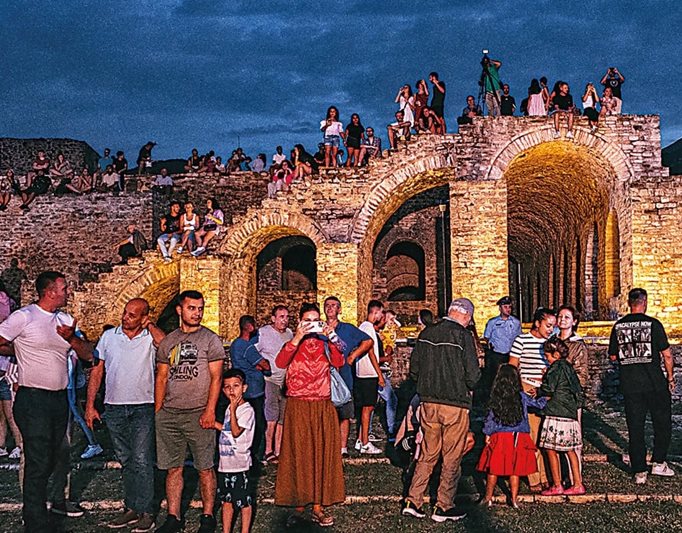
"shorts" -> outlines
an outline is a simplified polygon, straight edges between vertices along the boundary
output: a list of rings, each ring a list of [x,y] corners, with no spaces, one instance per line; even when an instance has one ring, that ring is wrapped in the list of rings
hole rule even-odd
[[[241,509],[251,507],[253,503],[253,498],[248,476],[248,472],[232,472],[228,473],[218,472],[217,477],[217,484],[218,496],[221,502],[231,504],[237,509]]]
[[[264,410],[265,420],[268,422],[276,422],[283,425],[284,419],[284,413],[286,405],[286,397],[283,395],[281,386],[278,385],[269,381],[265,381],[265,395]]]
[[[432,105],[431,108],[432,112],[436,114],[439,118],[443,118],[444,116],[444,105]]]
[[[12,401],[12,393],[11,388],[9,384],[6,379],[2,378],[0,380],[0,401]]]
[[[336,407],[337,414],[340,421],[353,419],[355,415],[355,407],[352,399],[344,405]]]
[[[356,378],[354,382],[354,390],[355,402],[358,407],[367,407],[376,405],[378,398],[378,378]]]
[[[351,137],[347,137],[346,141],[348,149],[349,148],[354,148],[359,149],[361,145],[361,143],[359,138]]]
[[[194,468],[199,471],[213,468],[217,442],[215,429],[203,429],[198,422],[204,408],[185,410],[163,408],[156,413],[155,418],[157,458],[157,467],[162,470],[183,467],[185,462],[187,448],[188,446],[193,458]]]
[[[340,136],[336,135],[333,135],[329,136],[324,136],[324,145],[327,146],[331,146],[337,148],[341,147],[340,146]]]

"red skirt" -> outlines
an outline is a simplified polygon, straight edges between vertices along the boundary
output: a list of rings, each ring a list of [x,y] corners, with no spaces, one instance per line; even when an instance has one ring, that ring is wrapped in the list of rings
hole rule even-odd
[[[514,475],[522,477],[532,474],[538,471],[537,463],[535,454],[537,449],[528,433],[517,433],[499,432],[491,436],[482,453],[477,466],[477,470],[499,476],[509,476]]]

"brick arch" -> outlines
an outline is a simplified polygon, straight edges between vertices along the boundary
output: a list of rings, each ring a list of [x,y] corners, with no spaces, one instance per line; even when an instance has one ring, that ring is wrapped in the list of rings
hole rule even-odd
[[[553,136],[554,128],[548,121],[548,125],[528,131],[525,131],[514,137],[494,154],[484,179],[489,180],[501,179],[506,170],[517,155],[533,147],[546,142],[556,142]],[[619,179],[624,180],[635,175],[634,170],[628,158],[618,145],[606,139],[603,135],[590,133],[589,128],[582,126],[574,125],[574,139],[569,142],[581,145],[610,163]]]
[[[293,235],[302,235],[311,239],[316,246],[329,241],[328,236],[313,219],[299,212],[279,210],[252,210],[236,224],[230,228],[220,247],[220,253],[237,258],[252,254],[254,248],[262,249],[267,243],[277,238]]]

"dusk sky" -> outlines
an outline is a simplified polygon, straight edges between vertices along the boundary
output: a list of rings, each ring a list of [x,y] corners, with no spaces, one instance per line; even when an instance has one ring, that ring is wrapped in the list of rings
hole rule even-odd
[[[626,79],[623,89],[623,112],[661,114],[663,147],[682,137],[682,107],[679,93],[682,14],[682,1],[501,2],[497,1],[358,1],[336,2],[201,0],[78,1],[74,0],[8,0],[0,12],[0,66],[2,73],[0,137],[67,137],[85,140],[100,152],[106,146],[125,150],[129,160],[134,161],[140,146],[150,139],[158,142],[153,158],[187,157],[192,147],[228,157],[239,141],[249,155],[265,152],[269,159],[277,143],[288,149],[301,141],[312,153],[321,139],[319,124],[329,104],[338,106],[345,126],[352,112],[359,113],[364,126],[374,126],[386,143],[385,127],[398,107],[393,101],[398,88],[437,71],[448,87],[444,110],[451,131],[469,93],[477,94],[482,47],[503,62],[501,76],[519,103],[525,97],[531,77],[566,80],[578,102],[587,81],[597,84],[608,66],[617,66]]]

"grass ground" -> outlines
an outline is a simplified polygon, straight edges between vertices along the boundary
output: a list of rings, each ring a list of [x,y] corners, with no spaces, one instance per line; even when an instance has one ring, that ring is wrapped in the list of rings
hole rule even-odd
[[[682,505],[673,501],[650,501],[627,503],[611,503],[601,502],[577,504],[524,503],[518,511],[501,504],[486,510],[470,503],[460,503],[468,512],[468,518],[456,524],[439,525],[429,519],[419,520],[401,516],[398,498],[403,492],[400,469],[386,463],[380,464],[345,464],[346,495],[384,497],[379,501],[339,506],[332,510],[337,522],[332,531],[392,532],[461,531],[540,532],[587,531],[591,532],[632,531],[682,531]],[[649,483],[640,487],[633,484],[626,465],[619,459],[627,445],[624,416],[619,410],[600,406],[585,411],[583,421],[586,454],[606,454],[611,462],[585,464],[584,479],[590,494],[621,494],[674,496],[682,494],[682,464],[671,462],[678,473],[678,477],[667,479],[650,477]],[[72,499],[85,502],[120,501],[122,497],[120,470],[91,469],[101,458],[90,464],[80,462],[77,455],[82,449],[82,436],[78,435],[73,460],[76,467],[72,475]],[[275,507],[268,500],[273,497],[277,468],[268,465],[259,481],[259,503],[253,528],[254,533],[285,531],[287,510]],[[0,505],[9,505],[11,509],[0,513],[0,532],[21,532],[20,513],[16,508],[21,501],[16,471],[0,470]],[[106,523],[115,513],[110,510],[90,510],[83,518],[69,519],[55,526],[55,531],[62,527],[75,533],[107,531]],[[473,469],[481,448],[476,448],[463,462],[463,474],[458,494],[474,496],[483,489],[484,481]],[[682,434],[677,426],[670,452],[671,456],[682,456]],[[188,479],[186,499],[199,499],[195,478],[190,475]],[[190,508],[187,514],[188,531],[195,531],[199,510]],[[294,531],[302,532],[322,530],[310,523]],[[480,413],[474,413],[473,431],[480,429]],[[109,449],[106,431],[102,430],[98,436],[105,447]],[[675,407],[675,422],[681,419],[680,407]],[[159,474],[158,487],[162,495],[163,479]],[[521,493],[528,493],[524,486]]]

